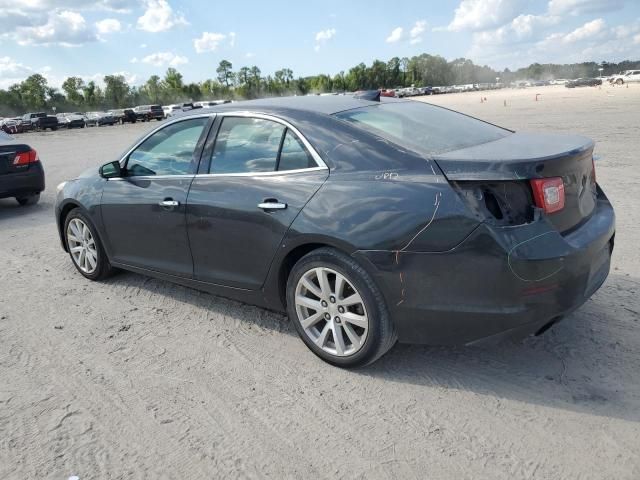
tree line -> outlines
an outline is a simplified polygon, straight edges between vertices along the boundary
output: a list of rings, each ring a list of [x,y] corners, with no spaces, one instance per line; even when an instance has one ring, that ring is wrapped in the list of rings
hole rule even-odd
[[[16,115],[29,111],[86,111],[127,107],[146,104],[168,104],[189,101],[224,99],[249,99],[262,97],[348,91],[415,86],[436,86],[499,82],[506,84],[518,80],[543,80],[557,78],[572,78],[613,74],[623,70],[640,68],[640,61],[624,61],[620,63],[590,62],[571,64],[533,64],[515,71],[498,71],[486,66],[477,65],[465,57],[447,61],[443,56],[424,54],[412,57],[394,57],[388,61],[374,60],[371,65],[360,63],[346,72],[342,71],[334,75],[322,74],[297,78],[291,69],[283,68],[266,77],[257,66],[244,66],[235,71],[231,62],[223,59],[216,69],[215,77],[196,83],[186,83],[181,73],[169,67],[163,77],[154,74],[142,85],[130,86],[123,75],[106,75],[102,89],[94,80],[86,81],[76,76],[69,77],[62,84],[60,89],[50,86],[44,76],[36,73],[4,90],[0,88],[0,116]]]

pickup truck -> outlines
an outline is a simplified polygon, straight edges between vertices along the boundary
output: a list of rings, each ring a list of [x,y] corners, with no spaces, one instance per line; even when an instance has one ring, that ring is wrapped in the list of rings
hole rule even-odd
[[[23,124],[30,124],[30,130],[41,130],[50,129],[54,131],[58,129],[58,119],[54,116],[50,116],[43,112],[39,112],[35,113],[26,113],[22,118]]]

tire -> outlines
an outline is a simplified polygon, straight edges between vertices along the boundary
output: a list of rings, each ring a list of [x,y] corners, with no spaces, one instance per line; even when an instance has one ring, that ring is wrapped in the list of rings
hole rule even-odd
[[[620,78],[618,79],[614,82],[618,85],[623,85],[624,81],[624,80]]]
[[[354,368],[370,364],[382,356],[395,344],[397,337],[394,326],[381,293],[368,273],[351,257],[333,248],[322,248],[311,252],[296,262],[288,277],[286,288],[287,313],[302,340],[313,353],[326,362],[341,368]],[[340,292],[336,291],[338,276],[342,277],[344,282]],[[318,272],[326,279],[324,291],[320,287]],[[318,295],[306,287],[312,281]],[[359,301],[349,304],[354,295],[359,295]],[[313,322],[303,328],[302,320],[309,320]],[[336,342],[334,334],[342,336],[342,342]],[[307,307],[309,301],[318,308]]]
[[[34,205],[37,204],[40,198],[40,193],[35,193],[37,194],[28,195],[26,196],[16,197],[16,201],[22,206]]]
[[[64,240],[67,246],[72,263],[76,268],[84,277],[95,281],[104,279],[113,274],[114,270],[107,257],[101,241],[93,224],[85,214],[78,208],[71,210],[65,219],[64,228]],[[83,258],[82,253],[77,255],[71,250],[76,247],[84,248],[85,254]],[[83,235],[84,230],[79,228],[81,224],[87,228],[90,235]],[[74,241],[73,238],[85,241],[84,245]],[[86,252],[92,252],[85,263],[82,259],[88,256]],[[90,261],[91,257],[95,259],[95,266]]]

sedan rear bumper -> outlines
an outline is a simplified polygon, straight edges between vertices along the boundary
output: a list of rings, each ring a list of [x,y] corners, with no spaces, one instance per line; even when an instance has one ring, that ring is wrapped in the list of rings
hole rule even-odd
[[[36,162],[29,165],[29,168],[23,172],[9,173],[0,175],[0,198],[5,198],[29,195],[42,192],[45,188],[44,171],[41,162]]]
[[[355,254],[370,270],[382,290],[398,332],[399,340],[404,342],[445,345],[468,344],[509,338],[520,338],[540,332],[583,304],[603,283],[608,275],[615,230],[615,214],[604,193],[599,189],[596,209],[585,223],[569,234],[561,235],[545,217],[530,224],[513,227],[498,227],[482,224],[458,246],[448,252],[436,253],[361,251]]]

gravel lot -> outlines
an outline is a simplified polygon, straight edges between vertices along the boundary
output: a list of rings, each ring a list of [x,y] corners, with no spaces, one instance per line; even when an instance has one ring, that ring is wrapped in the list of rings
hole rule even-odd
[[[11,199],[0,203],[0,479],[135,478],[307,478],[640,479],[640,228],[640,165],[640,85],[628,88],[574,89],[550,87],[437,96],[426,99],[514,129],[576,132],[597,140],[597,178],[616,207],[618,228],[611,275],[602,289],[578,311],[541,337],[491,348],[433,348],[399,345],[373,366],[357,371],[342,371],[325,364],[309,353],[283,316],[138,275],[123,273],[103,283],[91,283],[79,275],[59,245],[52,210],[56,183],[117,157],[150,124],[28,134],[23,137],[40,152],[47,174],[47,190],[38,206],[21,208]]]

